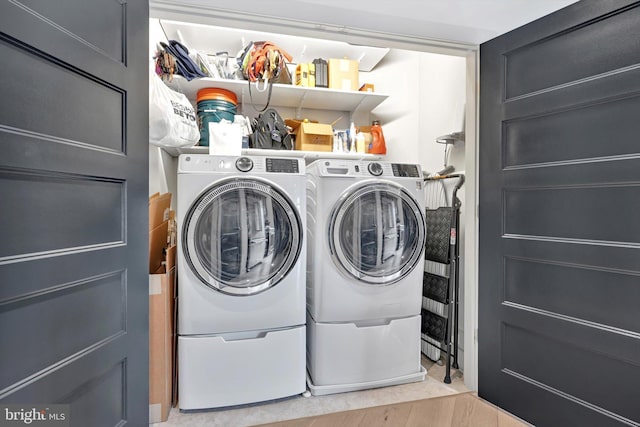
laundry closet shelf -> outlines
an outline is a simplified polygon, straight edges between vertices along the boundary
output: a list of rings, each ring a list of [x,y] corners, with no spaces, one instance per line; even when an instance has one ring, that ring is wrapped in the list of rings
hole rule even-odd
[[[242,149],[241,155],[256,155],[280,157],[291,157],[304,158],[307,163],[317,159],[340,159],[363,160],[381,160],[385,156],[381,155],[362,153],[340,153],[313,151],[289,150],[250,149]],[[170,155],[176,157],[182,154],[209,154],[209,147],[199,146],[193,146],[195,147],[171,148],[166,147],[162,148]]]
[[[355,112],[372,110],[388,98],[388,95],[372,92],[351,91],[326,88],[305,87],[286,84],[273,84],[270,106],[277,107],[289,107],[299,109],[309,109],[343,111]],[[258,91],[255,83],[251,83],[251,97],[249,93],[249,84],[247,80],[239,80],[212,78],[208,77],[195,79],[188,81],[181,76],[177,75],[170,81],[164,81],[168,86],[176,91],[184,94],[195,106],[197,93],[200,89],[215,87],[232,91],[237,95],[239,104],[252,104],[263,107],[267,101],[268,90]],[[261,89],[264,84],[260,83]]]

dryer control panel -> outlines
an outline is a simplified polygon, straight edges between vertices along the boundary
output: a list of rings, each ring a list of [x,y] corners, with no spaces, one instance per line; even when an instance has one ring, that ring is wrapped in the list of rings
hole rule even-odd
[[[420,179],[421,180],[423,176],[421,168],[418,164],[393,163],[381,161],[374,161],[322,159],[310,164],[306,169],[319,176],[343,177],[347,178],[354,177],[384,178],[386,177]]]
[[[417,165],[413,164],[399,164],[393,163],[392,166],[393,175],[397,177],[406,177],[417,178],[421,177],[420,172]]]

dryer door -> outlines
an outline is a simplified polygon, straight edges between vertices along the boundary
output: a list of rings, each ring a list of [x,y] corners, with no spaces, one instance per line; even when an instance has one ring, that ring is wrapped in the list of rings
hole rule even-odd
[[[394,183],[377,181],[364,184],[346,193],[341,197],[333,210],[329,224],[329,243],[334,263],[342,271],[348,275],[370,285],[386,285],[399,281],[411,272],[421,260],[425,242],[425,219],[420,205],[404,188]]]
[[[256,179],[235,178],[218,182],[205,191],[193,204],[185,217],[182,243],[187,263],[204,284],[220,292],[233,295],[253,295],[275,286],[287,275],[298,259],[302,246],[303,228],[296,207],[286,195],[268,182]]]

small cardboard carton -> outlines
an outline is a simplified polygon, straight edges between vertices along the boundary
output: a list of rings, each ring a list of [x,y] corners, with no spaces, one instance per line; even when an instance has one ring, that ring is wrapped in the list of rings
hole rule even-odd
[[[359,91],[364,92],[369,92],[373,93],[374,91],[374,85],[370,83],[365,83],[360,86]]]
[[[339,59],[329,59],[328,64],[328,68],[329,88],[343,90],[347,90],[358,91],[359,87],[359,64],[357,60]]]
[[[149,273],[152,274],[156,272],[161,268],[163,260],[165,259],[165,251],[167,244],[169,224],[170,220],[166,220],[149,232]]]
[[[152,274],[158,272],[165,257],[165,251],[168,245],[169,229],[171,225],[173,212],[170,208],[172,193],[155,193],[149,197],[149,273]]]
[[[332,126],[328,124],[324,124],[308,122],[302,122],[298,128],[295,141],[296,150],[311,151],[321,151],[328,152],[332,151],[333,143],[333,130]]]
[[[175,405],[175,395],[176,373],[175,360],[176,338],[175,318],[176,296],[176,276],[175,261],[176,247],[172,246],[167,249],[165,271],[149,275],[149,423],[157,423],[167,421],[169,414],[170,408]]]
[[[149,197],[149,230],[152,230],[165,221],[169,220],[169,214],[171,202],[171,193],[165,193],[161,195],[160,193],[155,193]]]
[[[171,193],[160,194],[156,193],[149,198],[149,343],[149,423],[155,423],[167,421],[170,409],[175,403],[175,319],[176,277],[175,260],[176,256],[175,235],[175,212],[170,209],[171,199]]]

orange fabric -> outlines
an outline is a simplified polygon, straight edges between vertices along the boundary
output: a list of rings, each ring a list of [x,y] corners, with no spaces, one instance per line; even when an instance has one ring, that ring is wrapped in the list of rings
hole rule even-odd
[[[270,79],[277,76],[278,71],[286,66],[283,62],[292,62],[292,56],[282,49],[273,43],[268,41],[262,42],[254,42],[254,45],[249,54],[250,56],[247,67],[246,77],[251,81],[255,81],[261,79]]]

